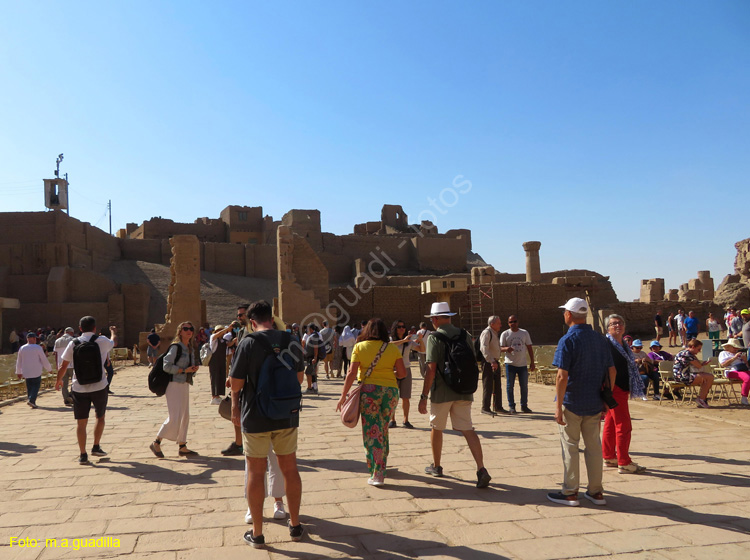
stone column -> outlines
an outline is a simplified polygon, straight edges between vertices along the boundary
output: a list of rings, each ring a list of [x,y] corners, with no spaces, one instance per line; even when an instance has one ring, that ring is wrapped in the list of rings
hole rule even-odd
[[[528,241],[523,243],[523,247],[526,252],[526,282],[531,283],[536,283],[541,282],[541,272],[539,256],[539,250],[541,246],[541,242],[537,241]]]

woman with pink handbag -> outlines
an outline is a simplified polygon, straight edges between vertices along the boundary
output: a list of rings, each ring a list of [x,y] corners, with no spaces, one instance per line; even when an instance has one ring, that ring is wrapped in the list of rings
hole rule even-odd
[[[368,469],[371,475],[367,483],[373,486],[383,486],[389,449],[388,427],[399,398],[397,379],[403,379],[407,374],[401,354],[391,342],[387,328],[382,320],[376,318],[369,321],[359,336],[352,352],[351,365],[346,377],[341,397],[335,410],[342,411],[342,421],[349,427],[355,427],[357,416],[351,413],[357,409],[362,419],[363,440],[366,451]],[[359,384],[353,391],[349,393],[356,377]]]

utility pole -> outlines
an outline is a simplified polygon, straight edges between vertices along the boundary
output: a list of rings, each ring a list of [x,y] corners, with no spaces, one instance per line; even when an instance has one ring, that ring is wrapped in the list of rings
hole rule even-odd
[[[108,202],[109,223],[109,232],[111,236],[112,234],[112,223],[111,204],[111,198]]]

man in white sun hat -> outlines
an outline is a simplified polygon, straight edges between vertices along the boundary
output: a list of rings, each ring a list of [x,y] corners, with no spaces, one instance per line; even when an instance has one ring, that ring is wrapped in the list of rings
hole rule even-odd
[[[579,488],[579,442],[582,437],[585,447],[584,453],[589,485],[583,496],[596,505],[607,505],[603,495],[602,479],[603,475],[602,447],[600,435],[600,419],[604,404],[601,394],[605,378],[609,375],[610,387],[614,386],[616,372],[608,341],[586,323],[589,308],[587,302],[580,298],[572,298],[563,306],[565,323],[569,328],[567,334],[560,339],[552,364],[558,368],[556,383],[556,406],[555,419],[559,426],[564,466],[564,478],[561,492],[550,492],[547,496],[550,501],[567,506],[579,506],[578,494]]]
[[[427,366],[418,410],[422,414],[426,414],[428,394],[430,399],[431,442],[433,458],[433,463],[424,469],[426,473],[438,477],[443,477],[443,469],[441,465],[443,435],[449,415],[453,429],[461,432],[465,438],[477,466],[477,488],[487,487],[491,479],[483,463],[483,454],[481,444],[472,424],[471,411],[473,392],[477,389],[479,373],[470,335],[464,330],[451,324],[452,313],[447,302],[437,302],[432,304],[429,316],[436,331],[428,338],[426,353]]]

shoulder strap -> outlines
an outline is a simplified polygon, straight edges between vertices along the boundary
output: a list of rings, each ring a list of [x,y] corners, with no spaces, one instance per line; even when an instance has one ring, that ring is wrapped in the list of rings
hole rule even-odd
[[[432,335],[436,337],[439,341],[447,345],[449,343],[450,339],[445,335],[444,334],[437,331],[434,331]]]
[[[96,339],[100,336],[95,334],[90,338],[89,342],[93,342],[97,340]]]
[[[365,374],[364,379],[370,376],[375,366],[379,360],[389,343],[388,342],[384,342],[368,368]]]
[[[177,348],[177,350],[175,360],[175,364],[180,359],[182,351],[181,346],[181,345],[177,343],[173,343],[169,346],[176,346]]]

